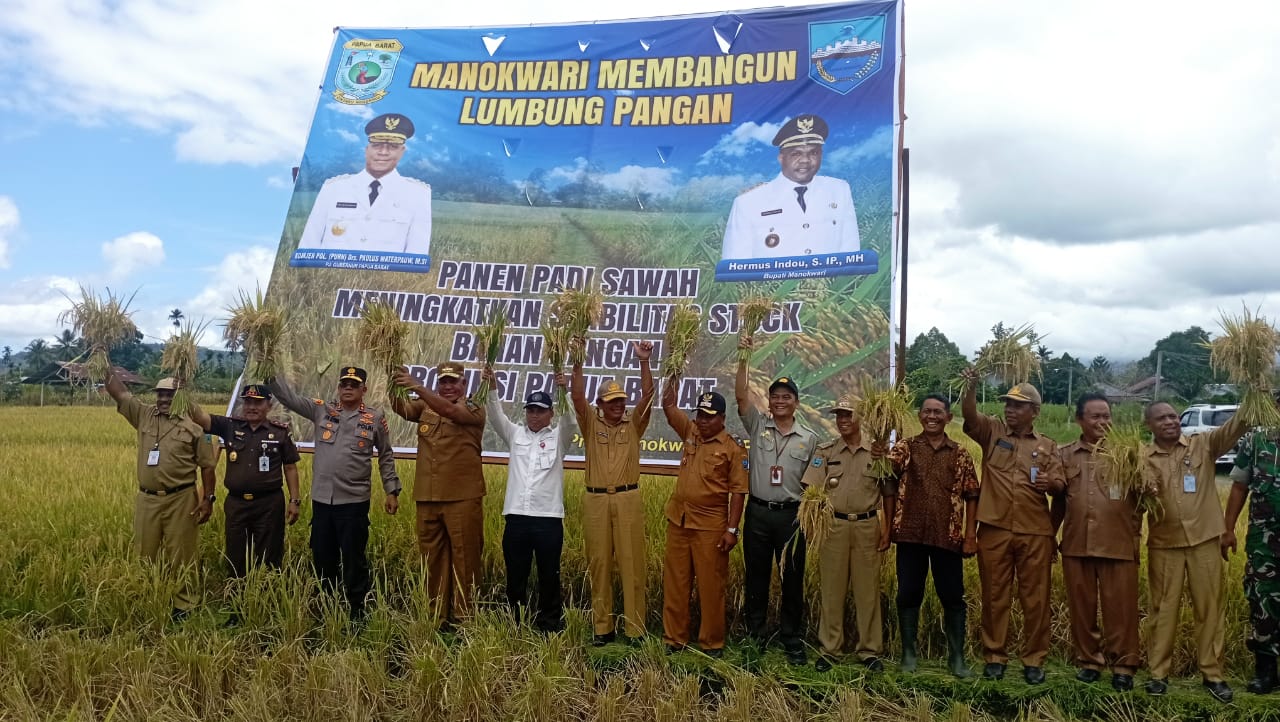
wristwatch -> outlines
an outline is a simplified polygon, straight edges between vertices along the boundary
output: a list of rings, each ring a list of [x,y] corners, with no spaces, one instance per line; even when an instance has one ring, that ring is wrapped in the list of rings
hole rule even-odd
[[[216,494],[210,494],[204,499],[208,502],[212,504],[216,501]]]
[[[726,530],[726,531],[736,537],[739,533],[739,529],[736,527],[731,527]]]
[[[301,499],[295,498],[289,500],[289,504],[292,505],[300,505],[301,503]]]

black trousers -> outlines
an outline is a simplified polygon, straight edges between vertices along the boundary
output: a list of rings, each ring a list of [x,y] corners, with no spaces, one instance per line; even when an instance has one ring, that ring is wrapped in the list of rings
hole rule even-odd
[[[934,587],[943,608],[947,610],[964,609],[963,560],[962,554],[933,546],[909,543],[898,543],[896,553],[896,563],[898,586],[896,604],[899,609],[918,609],[923,603],[926,578],[932,568]]]
[[[333,590],[341,580],[353,619],[363,614],[366,597],[371,587],[366,550],[369,534],[369,501],[347,504],[328,504],[313,502],[310,540],[316,572],[324,587]]]
[[[243,577],[247,572],[250,561],[278,569],[282,566],[285,532],[285,501],[283,493],[278,490],[247,500],[230,494],[224,503],[225,521],[225,551],[234,577]]]
[[[806,547],[803,535],[799,530],[796,508],[774,510],[748,501],[746,507],[743,543],[745,586],[744,616],[748,634],[761,639],[766,638],[769,595],[773,569],[787,555],[785,564],[781,570],[781,599],[778,636],[785,648],[792,649],[802,648],[803,642],[805,606],[804,593],[804,578]]]
[[[563,543],[563,519],[555,517],[542,517],[508,514],[503,534],[502,545],[507,577],[507,600],[518,617],[521,606],[528,603],[528,580],[531,569],[536,559],[538,587],[536,609],[534,616],[535,625],[543,629],[560,629],[563,624],[561,593],[560,566]]]

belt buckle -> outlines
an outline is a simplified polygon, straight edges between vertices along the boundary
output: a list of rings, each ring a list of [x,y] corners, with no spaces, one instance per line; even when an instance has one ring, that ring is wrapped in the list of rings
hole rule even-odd
[[[167,495],[167,491],[163,489],[159,490],[158,490],[154,493],[158,496],[163,496]]]
[[[605,493],[609,495],[614,495],[619,492],[620,487],[615,486],[613,487],[606,487]]]
[[[250,493],[249,494],[245,494],[243,495],[243,499],[247,501],[251,501],[254,499],[254,495]]]

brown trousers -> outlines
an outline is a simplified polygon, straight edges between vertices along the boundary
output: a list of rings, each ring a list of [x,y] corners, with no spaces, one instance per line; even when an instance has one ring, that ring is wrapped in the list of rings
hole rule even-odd
[[[616,563],[622,588],[625,635],[633,638],[643,636],[646,622],[646,550],[644,536],[644,511],[641,491],[636,490],[611,494],[585,493],[583,501],[583,533],[591,597],[594,634],[602,635],[615,631],[614,609],[613,570]]]
[[[172,601],[173,608],[188,611],[194,609],[199,602],[198,581],[198,523],[191,514],[198,505],[198,493],[194,487],[177,493],[160,496],[138,492],[135,501],[134,528],[134,550],[144,558],[174,566],[176,573],[180,575],[180,582]]]
[[[843,648],[846,599],[852,586],[858,639],[855,652],[861,660],[883,655],[883,624],[880,600],[880,570],[884,554],[876,550],[881,532],[881,519],[877,516],[857,522],[834,518],[830,533],[819,550],[820,612],[818,638],[823,654],[837,657]]]
[[[416,531],[420,553],[428,570],[428,593],[439,612],[441,619],[456,622],[469,613],[472,600],[480,578],[483,543],[483,498],[445,502],[416,502]]]
[[[1066,587],[1072,637],[1076,664],[1081,668],[1099,670],[1109,665],[1114,674],[1133,675],[1140,663],[1138,605],[1138,565],[1137,561],[1092,557],[1063,556],[1062,561],[1064,579]],[[1104,629],[1100,630],[1098,623],[1099,605]]]
[[[1165,679],[1170,675],[1175,640],[1179,621],[1179,611],[1184,581],[1189,588],[1193,606],[1198,666],[1205,681],[1222,681],[1224,646],[1223,585],[1223,568],[1218,537],[1192,547],[1165,549],[1149,548],[1148,563],[1151,612],[1148,621],[1148,661],[1152,678]]]
[[[725,641],[726,611],[726,582],[728,574],[729,553],[716,548],[723,536],[724,531],[687,529],[668,522],[664,566],[663,614],[664,642],[670,646],[685,647],[692,636],[690,612],[692,586],[696,577],[700,614],[698,644],[702,650],[723,649]]]
[[[983,602],[981,638],[984,662],[1006,664],[1009,658],[1006,647],[1013,586],[1016,578],[1019,601],[1024,619],[1023,630],[1024,636],[1021,660],[1024,666],[1042,667],[1050,646],[1050,604],[1051,570],[1054,540],[1051,536],[1018,533],[981,523],[977,534],[979,568]]]

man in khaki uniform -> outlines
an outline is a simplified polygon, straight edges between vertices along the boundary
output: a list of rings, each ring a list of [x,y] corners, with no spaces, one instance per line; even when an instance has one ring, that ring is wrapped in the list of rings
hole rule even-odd
[[[1238,415],[1210,433],[1189,437],[1182,435],[1179,414],[1169,403],[1157,402],[1147,406],[1145,418],[1155,440],[1145,448],[1148,469],[1155,475],[1162,512],[1158,519],[1148,519],[1148,567],[1151,604],[1148,659],[1151,675],[1145,689],[1152,695],[1165,695],[1179,619],[1179,610],[1184,580],[1189,588],[1194,610],[1198,664],[1205,686],[1217,700],[1230,703],[1234,694],[1222,675],[1224,647],[1223,570],[1219,542],[1225,529],[1223,512],[1216,485],[1215,460],[1233,447],[1247,429]]]
[[[624,628],[627,638],[636,640],[644,636],[646,609],[646,576],[643,499],[639,488],[640,466],[640,443],[650,421],[654,394],[654,383],[649,361],[653,350],[651,342],[634,342],[633,349],[641,371],[641,394],[633,410],[627,411],[627,392],[614,380],[601,385],[594,409],[588,404],[582,366],[575,363],[572,370],[571,395],[578,424],[584,440],[586,493],[583,499],[583,533],[592,605],[594,644],[600,646],[614,641],[615,629],[612,572],[616,562],[622,587]]]
[[[852,585],[858,640],[855,652],[861,662],[874,671],[882,670],[883,638],[879,578],[884,549],[888,546],[888,521],[880,516],[881,498],[889,490],[888,481],[878,482],[867,474],[873,458],[871,441],[861,436],[859,420],[855,416],[855,398],[845,395],[828,411],[835,415],[840,438],[818,445],[813,459],[802,480],[803,486],[824,485],[835,517],[829,535],[819,550],[820,616],[818,635],[821,653],[815,663],[817,671],[828,671],[843,648],[846,599]]]
[[[976,397],[977,372],[971,367],[963,372],[966,383],[962,404],[965,431],[983,450],[982,477],[978,508],[978,559],[983,602],[981,636],[985,659],[984,678],[1002,679],[1009,659],[1006,646],[1012,590],[1015,579],[1024,620],[1023,677],[1028,684],[1042,684],[1045,678],[1042,666],[1050,646],[1050,593],[1055,531],[1046,495],[1061,493],[1064,486],[1063,466],[1054,441],[1033,430],[1042,400],[1036,387],[1020,382],[999,398],[1005,402],[1004,420],[978,413]]]
[[[137,473],[139,492],[135,500],[134,523],[134,548],[144,558],[169,562],[188,567],[181,571],[181,582],[173,598],[171,616],[176,622],[189,615],[199,601],[195,566],[198,561],[198,525],[209,520],[216,484],[215,468],[218,452],[199,427],[185,417],[170,415],[171,403],[178,386],[173,378],[161,379],[155,386],[156,404],[144,404],[131,394],[123,382],[110,372],[104,386],[117,404],[117,410],[137,431]],[[195,490],[198,474],[201,490]]]
[[[395,384],[418,395],[416,400],[392,397],[391,406],[398,415],[418,425],[418,447],[413,495],[416,503],[416,531],[420,552],[428,568],[428,591],[446,628],[456,625],[469,611],[479,579],[483,544],[483,498],[486,492],[481,453],[486,411],[467,396],[463,365],[455,362],[443,362],[436,367],[435,390],[425,387],[404,369],[395,376]]]
[[[1107,478],[1098,447],[1111,423],[1110,405],[1104,395],[1094,393],[1081,396],[1076,405],[1076,420],[1082,430],[1079,440],[1059,447],[1066,479],[1065,493],[1053,499],[1054,517],[1064,519],[1060,546],[1078,680],[1087,683],[1098,681],[1102,667],[1110,666],[1112,687],[1119,691],[1133,690],[1133,675],[1139,663],[1138,578],[1141,520],[1136,493],[1122,494],[1121,489]],[[1098,627],[1099,605],[1104,629]]]
[[[674,432],[683,440],[683,453],[675,488],[663,511],[668,525],[664,560],[663,611],[664,640],[669,652],[686,647],[692,635],[690,613],[692,584],[696,581],[700,611],[698,642],[702,652],[713,657],[722,657],[725,638],[726,594],[729,554],[738,541],[738,528],[749,487],[747,450],[724,430],[726,403],[722,395],[710,391],[699,396],[695,421],[678,408],[676,394],[679,378],[669,378],[662,396],[663,411]]]

